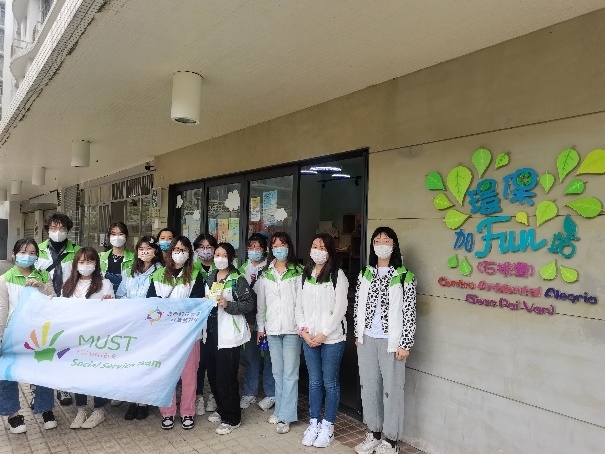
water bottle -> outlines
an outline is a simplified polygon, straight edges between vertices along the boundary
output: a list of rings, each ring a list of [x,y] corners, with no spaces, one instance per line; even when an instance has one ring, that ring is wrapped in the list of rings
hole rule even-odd
[[[269,351],[269,347],[267,337],[266,335],[265,335],[261,337],[259,344],[259,349],[262,351]]]

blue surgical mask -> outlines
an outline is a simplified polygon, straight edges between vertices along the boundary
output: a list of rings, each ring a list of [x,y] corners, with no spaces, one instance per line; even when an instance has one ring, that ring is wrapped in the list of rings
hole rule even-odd
[[[32,256],[28,254],[17,254],[15,260],[16,265],[17,265],[22,268],[28,268],[32,266],[36,262],[37,258],[36,256]]]
[[[158,244],[159,244],[160,249],[165,252],[168,251],[169,247],[170,247],[171,241],[160,240]]]
[[[288,247],[278,247],[272,249],[272,252],[275,258],[280,261],[283,261],[287,259],[289,250]]]
[[[251,261],[255,262],[259,262],[262,261],[263,257],[263,252],[258,250],[249,250],[248,253],[248,257]]]

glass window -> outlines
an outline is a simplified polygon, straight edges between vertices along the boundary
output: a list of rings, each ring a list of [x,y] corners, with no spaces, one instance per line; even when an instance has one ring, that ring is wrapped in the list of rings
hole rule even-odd
[[[148,197],[140,199],[142,204],[141,211],[141,229],[140,233],[142,237],[144,235],[151,236],[152,234],[152,227],[151,204],[151,199]]]
[[[86,238],[85,245],[92,246],[96,248],[98,244],[98,205],[91,205],[88,209],[88,234]]]
[[[137,197],[128,200],[126,205],[125,224],[127,225],[129,232],[129,238],[127,242],[127,247],[131,250],[133,249],[135,244],[137,243],[141,233],[140,227],[141,215],[141,200]]]
[[[293,175],[250,181],[250,188],[248,236],[256,232],[263,232],[269,236],[277,231],[284,231],[292,235],[293,233]]]
[[[181,213],[181,229],[182,235],[186,236],[193,242],[200,233],[201,231],[201,213],[203,196],[203,192],[200,188],[191,190],[183,191],[181,196],[182,200]]]
[[[208,197],[208,232],[217,238],[217,242],[228,242],[234,246],[237,255],[239,250],[240,230],[240,205],[241,183],[228,184],[210,187]]]

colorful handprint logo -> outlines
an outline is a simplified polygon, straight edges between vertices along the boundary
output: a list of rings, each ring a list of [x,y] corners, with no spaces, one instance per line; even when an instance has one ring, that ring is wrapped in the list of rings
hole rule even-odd
[[[152,325],[155,321],[156,322],[160,321],[163,314],[163,312],[159,310],[159,308],[154,309],[156,310],[150,310],[146,318]]]
[[[59,331],[53,335],[47,348],[47,341],[50,329],[51,322],[47,321],[42,326],[42,330],[41,343],[40,343],[35,329],[30,334],[30,339],[36,348],[32,347],[29,342],[25,342],[24,346],[26,349],[34,351],[34,357],[38,362],[47,361],[52,361],[57,350],[53,346],[59,338],[64,332],[64,330]],[[57,352],[57,358],[61,359],[71,348],[67,348]],[[43,348],[37,351],[41,347]]]

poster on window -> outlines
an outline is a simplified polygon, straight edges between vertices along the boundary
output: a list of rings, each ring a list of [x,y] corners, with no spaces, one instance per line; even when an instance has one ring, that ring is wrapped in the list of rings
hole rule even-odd
[[[230,218],[228,226],[228,241],[235,249],[239,249],[239,218]]]
[[[250,200],[250,221],[253,222],[257,222],[261,220],[261,204],[260,197],[252,197]]]
[[[208,228],[209,232],[208,233],[216,238],[217,236],[217,219],[213,218],[210,218],[208,222]]]
[[[229,220],[225,218],[226,219],[217,219],[217,232],[218,230],[217,238],[218,242],[228,242],[229,228]]]
[[[275,226],[275,214],[277,207],[277,189],[272,191],[267,191],[263,192],[263,224],[266,226]]]

